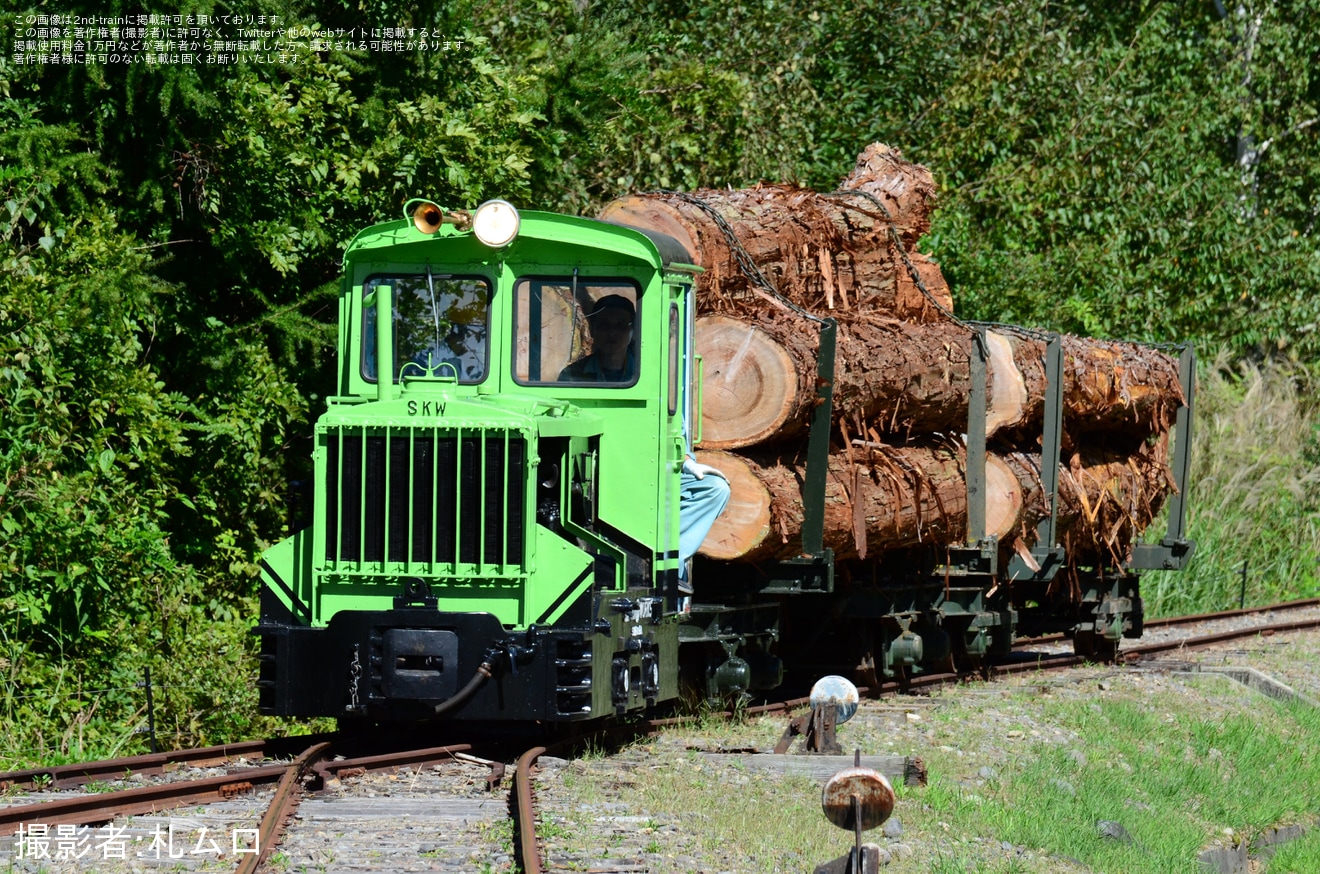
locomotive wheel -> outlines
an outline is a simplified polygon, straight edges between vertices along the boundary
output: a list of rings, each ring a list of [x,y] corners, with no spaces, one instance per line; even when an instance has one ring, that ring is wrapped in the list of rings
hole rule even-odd
[[[1111,663],[1116,660],[1118,651],[1118,641],[1108,639],[1092,630],[1077,630],[1074,635],[1073,642],[1074,654],[1097,663]]]

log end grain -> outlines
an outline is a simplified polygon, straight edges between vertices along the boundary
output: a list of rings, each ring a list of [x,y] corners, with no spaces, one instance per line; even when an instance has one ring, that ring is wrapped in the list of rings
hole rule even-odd
[[[718,449],[752,445],[777,434],[796,408],[799,380],[796,366],[784,347],[764,332],[744,321],[712,314],[698,320],[695,340],[697,353],[702,357],[702,449]]]
[[[597,216],[600,220],[666,234],[683,246],[697,265],[702,263],[703,254],[696,238],[675,208],[658,199],[635,195],[618,199],[606,205]]]
[[[1027,416],[1029,399],[1024,377],[1014,360],[1014,348],[1009,338],[1001,333],[989,331],[987,335],[989,350],[988,368],[990,377],[990,390],[988,396],[986,426],[986,435],[990,436],[1004,428],[1021,424]]]
[[[723,513],[717,518],[699,550],[700,554],[713,559],[730,560],[739,558],[761,544],[770,533],[770,494],[747,460],[734,454],[721,451],[702,450],[696,453],[696,461],[712,466],[723,473],[730,484],[731,498]]]
[[[1006,462],[995,454],[988,454],[986,458],[986,533],[1003,540],[1018,527],[1023,514],[1025,502],[1023,485]]]

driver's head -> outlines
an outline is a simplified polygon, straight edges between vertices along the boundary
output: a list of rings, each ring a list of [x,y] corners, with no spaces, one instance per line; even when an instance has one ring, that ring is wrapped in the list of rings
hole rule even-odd
[[[595,302],[589,315],[594,324],[599,322],[603,316],[613,315],[631,325],[635,311],[633,303],[627,298],[618,294],[608,294]]]
[[[608,344],[611,339],[620,338],[625,346],[631,337],[635,312],[633,303],[625,297],[617,294],[603,296],[595,302],[588,317],[593,339],[599,342],[603,341]]]

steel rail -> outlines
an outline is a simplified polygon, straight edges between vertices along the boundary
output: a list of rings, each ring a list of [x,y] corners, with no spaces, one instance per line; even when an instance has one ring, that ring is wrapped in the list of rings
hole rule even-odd
[[[270,852],[277,844],[287,819],[297,807],[297,790],[304,775],[311,766],[327,753],[331,746],[329,742],[321,742],[309,747],[284,769],[273,798],[258,828],[258,841],[257,852],[245,855],[236,870],[236,874],[254,874]]]
[[[547,749],[539,746],[528,750],[518,759],[514,779],[514,795],[519,841],[519,859],[523,874],[541,874],[541,854],[536,832],[536,816],[533,804],[531,784],[531,766]]]
[[[56,825],[64,824],[89,825],[110,821],[118,817],[155,813],[161,810],[187,805],[198,805],[226,798],[259,784],[274,783],[287,771],[283,764],[245,769],[221,776],[168,783],[126,790],[0,808],[0,835],[15,834],[20,826],[33,824]]]
[[[413,766],[420,767],[437,762],[449,761],[455,758],[457,754],[465,753],[473,749],[472,744],[457,744],[452,745],[394,752],[361,757],[318,762],[312,770],[324,781],[344,775],[383,771]]]
[[[1242,608],[1204,614],[1192,614],[1145,621],[1144,628],[1160,628],[1191,624],[1201,621],[1224,619],[1271,612],[1286,612],[1320,605],[1320,598],[1312,598],[1248,608]]]
[[[213,766],[238,758],[258,759],[293,755],[305,743],[331,739],[333,735],[319,734],[293,738],[274,738],[162,752],[87,762],[0,772],[0,791],[35,791],[47,788],[62,789],[75,788],[90,782],[119,780],[129,774],[158,776],[171,770],[171,766],[188,765],[199,767]]]
[[[258,758],[265,758],[267,741],[259,740],[218,746],[165,752],[82,763],[27,769],[0,773],[0,789],[36,790],[44,788],[71,789],[94,781],[107,781],[121,779],[127,774],[154,776],[162,774],[172,765],[189,764],[197,766],[212,765],[242,756]]]
[[[1228,619],[1273,612],[1285,613],[1291,610],[1298,610],[1320,605],[1320,598],[1312,598],[1250,608],[1243,608],[1204,614],[1192,614],[1143,621],[1144,629],[1168,628],[1221,619]],[[1015,648],[1043,643],[1056,642],[1065,638],[1064,634],[1057,633],[1028,638],[1019,638],[1014,643]]]
[[[1190,650],[1205,648],[1221,643],[1258,636],[1320,628],[1320,617],[1315,618],[1263,625],[1157,643],[1143,645],[1122,650],[1118,655],[1120,661],[1137,660],[1145,656],[1159,654],[1181,649]]]
[[[1231,630],[1130,647],[1119,651],[1115,660],[1120,664],[1135,664],[1145,657],[1174,651],[1199,650],[1227,642],[1264,635],[1320,628],[1320,617],[1308,619],[1245,627]],[[1046,671],[1078,666],[1091,660],[1086,657],[1072,654],[1051,654],[987,667],[987,673],[991,676],[1009,675],[1037,671]]]

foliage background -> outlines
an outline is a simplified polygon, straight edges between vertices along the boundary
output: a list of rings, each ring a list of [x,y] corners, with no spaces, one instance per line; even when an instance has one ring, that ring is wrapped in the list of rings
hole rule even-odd
[[[1315,593],[1320,534],[1313,381],[1320,319],[1320,30],[1320,0],[1289,2],[1019,2],[732,0],[541,0],[537,2],[348,0],[179,3],[179,13],[278,15],[287,25],[427,27],[463,41],[462,50],[405,54],[302,50],[293,64],[73,66],[15,63],[16,22],[44,12],[109,15],[150,13],[122,0],[44,8],[0,2],[0,653],[0,721],[13,759],[83,757],[142,746],[142,670],[152,668],[160,723],[178,744],[270,729],[252,716],[253,557],[297,523],[296,483],[305,476],[309,423],[328,388],[338,257],[353,233],[418,195],[465,207],[497,195],[521,205],[584,213],[633,188],[745,185],[767,178],[832,188],[867,142],[885,141],[933,169],[943,194],[925,249],[943,265],[962,316],[1149,341],[1194,341],[1203,352],[1209,421],[1197,459],[1232,462],[1202,473],[1191,524],[1204,545],[1193,571],[1161,586],[1155,605],[1175,611],[1203,590],[1210,602],[1230,597],[1241,561],[1260,567],[1252,597]]]

